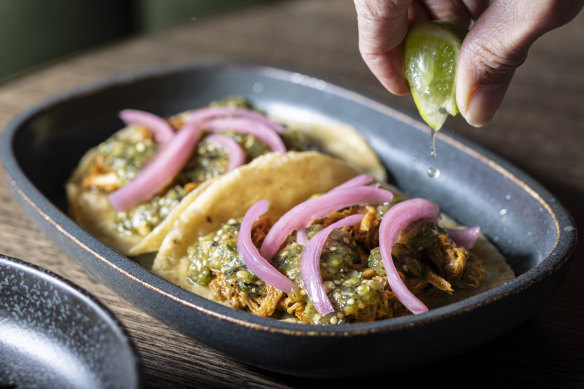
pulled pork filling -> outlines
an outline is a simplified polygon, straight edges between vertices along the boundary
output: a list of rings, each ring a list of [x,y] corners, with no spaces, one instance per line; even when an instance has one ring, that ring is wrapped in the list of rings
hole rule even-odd
[[[360,213],[365,215],[360,225],[334,230],[326,241],[320,257],[320,271],[325,289],[335,311],[321,317],[307,297],[300,275],[299,266],[303,245],[296,242],[295,235],[289,236],[274,259],[272,265],[296,284],[298,290],[293,294],[287,294],[263,282],[246,268],[237,252],[237,237],[241,220],[230,220],[218,231],[199,238],[187,251],[190,263],[187,278],[190,282],[209,287],[214,298],[238,309],[248,309],[256,315],[280,318],[292,316],[306,323],[319,324],[335,324],[370,321],[405,315],[410,313],[398,300],[388,285],[378,245],[378,235],[379,223],[389,205],[352,207],[333,213],[324,219],[315,221],[307,230],[307,237],[311,238],[319,230],[351,214]],[[478,287],[485,279],[486,270],[481,260],[475,257],[465,248],[457,246],[447,235],[445,230],[433,223],[418,223],[405,230],[391,250],[395,265],[408,288],[428,306],[435,306],[443,298],[458,288]],[[259,247],[270,227],[269,218],[265,216],[256,221],[252,233],[252,240]]]

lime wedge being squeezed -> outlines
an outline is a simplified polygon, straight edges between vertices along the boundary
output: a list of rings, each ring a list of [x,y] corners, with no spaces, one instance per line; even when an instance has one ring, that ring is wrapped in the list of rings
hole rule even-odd
[[[448,23],[432,21],[425,21],[413,25],[407,33],[404,43],[404,67],[405,77],[410,87],[413,98],[421,116],[430,127],[436,130],[441,128],[449,114],[455,116],[458,112],[456,101],[456,80],[458,57],[461,45],[467,30],[460,26]]]

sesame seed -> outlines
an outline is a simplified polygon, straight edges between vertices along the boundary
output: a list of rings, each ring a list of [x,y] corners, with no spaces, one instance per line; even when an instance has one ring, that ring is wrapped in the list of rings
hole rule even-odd
[[[352,305],[355,304],[355,299],[352,298],[348,300],[347,303],[348,305]]]
[[[330,324],[337,324],[338,320],[337,317],[334,316],[330,318]]]

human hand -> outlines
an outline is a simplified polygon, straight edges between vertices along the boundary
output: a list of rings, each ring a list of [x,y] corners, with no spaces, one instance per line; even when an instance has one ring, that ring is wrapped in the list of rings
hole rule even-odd
[[[359,47],[362,56],[368,66],[386,89],[397,95],[408,94],[409,88],[404,76],[402,43],[409,26],[419,21],[431,19],[453,22],[467,27],[475,21],[463,42],[459,53],[456,91],[457,107],[469,124],[479,127],[489,122],[499,107],[516,68],[524,62],[530,47],[541,35],[570,21],[578,14],[584,4],[584,0],[494,0],[489,6],[489,0],[354,0],[358,17]]]

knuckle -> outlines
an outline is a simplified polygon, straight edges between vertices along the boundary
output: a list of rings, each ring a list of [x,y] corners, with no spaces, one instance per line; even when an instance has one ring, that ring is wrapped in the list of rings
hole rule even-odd
[[[368,21],[375,22],[386,19],[390,19],[402,13],[406,4],[406,2],[398,0],[380,1],[376,0],[355,0],[355,5],[358,17]]]
[[[522,50],[516,48],[511,45],[505,44],[501,42],[496,42],[482,41],[471,46],[471,57],[476,73],[477,78],[482,79],[488,79],[493,82],[502,81],[526,60],[526,53]]]

